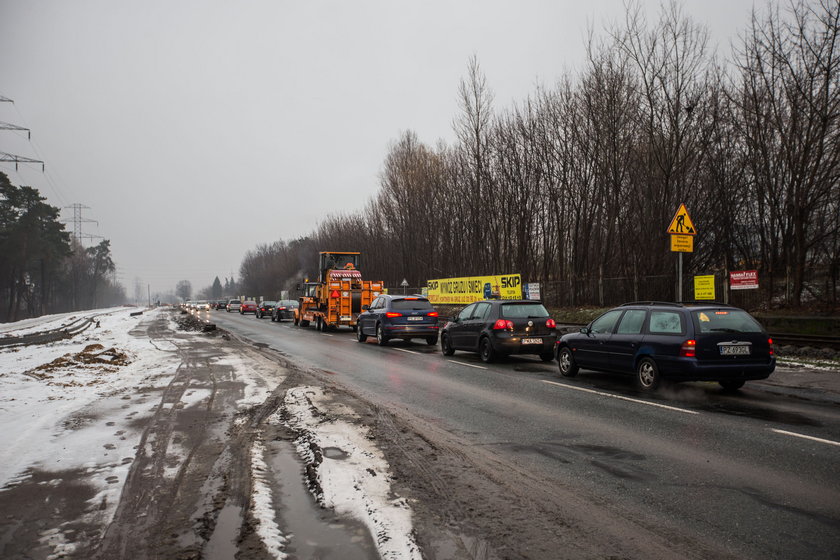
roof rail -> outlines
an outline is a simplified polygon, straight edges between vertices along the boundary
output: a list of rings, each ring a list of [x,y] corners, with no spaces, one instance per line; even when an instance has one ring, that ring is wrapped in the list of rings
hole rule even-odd
[[[623,303],[620,307],[627,306],[652,305],[657,305],[677,307],[681,307],[682,303],[667,302],[657,301],[639,301],[635,302]]]
[[[730,307],[734,307],[733,305],[726,303],[708,300],[692,300],[688,301],[684,301],[680,304],[691,305],[702,305],[713,306]]]

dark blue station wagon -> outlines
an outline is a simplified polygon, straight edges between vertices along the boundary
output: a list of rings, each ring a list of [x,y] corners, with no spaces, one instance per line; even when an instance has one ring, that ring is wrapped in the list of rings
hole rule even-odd
[[[576,376],[580,368],[634,375],[637,386],[644,391],[654,391],[664,379],[682,381],[701,380],[718,382],[726,390],[734,391],[742,387],[746,380],[766,379],[775,370],[775,359],[771,339],[759,323],[744,310],[723,304],[711,303],[682,304],[658,302],[640,302],[622,305],[603,314],[578,333],[564,335],[558,343],[557,356],[560,374],[566,377]]]

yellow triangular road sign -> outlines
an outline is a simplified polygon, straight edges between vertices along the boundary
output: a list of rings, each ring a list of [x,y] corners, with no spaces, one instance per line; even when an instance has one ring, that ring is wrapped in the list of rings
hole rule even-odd
[[[673,218],[667,231],[668,234],[689,235],[696,235],[696,229],[690,217],[684,204],[680,204],[680,206]]]

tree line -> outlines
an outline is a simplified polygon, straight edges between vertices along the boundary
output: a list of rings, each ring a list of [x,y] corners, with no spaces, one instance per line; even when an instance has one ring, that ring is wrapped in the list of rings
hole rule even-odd
[[[758,269],[761,306],[837,305],[840,270],[840,78],[839,3],[835,0],[816,0],[755,12],[726,61],[710,47],[708,30],[686,17],[677,3],[662,8],[656,21],[647,22],[639,5],[629,7],[622,22],[588,38],[586,64],[551,87],[540,87],[514,106],[498,108],[475,56],[458,88],[460,111],[453,121],[457,141],[429,146],[408,130],[392,143],[384,159],[377,194],[359,211],[330,215],[306,238],[262,244],[246,254],[240,267],[241,289],[270,297],[314,274],[318,250],[362,250],[365,276],[395,286],[405,277],[412,286],[422,286],[431,278],[520,272],[526,281],[542,282],[544,295],[559,305],[610,304],[631,299],[673,299],[676,271],[666,229],[680,203],[685,203],[698,230],[694,252],[685,254],[686,273],[726,275],[731,270]]]
[[[60,209],[47,204],[36,188],[12,185],[7,176],[0,172],[0,322],[13,321],[48,314],[110,306],[125,302],[124,289],[113,278],[115,266],[111,256],[109,240],[104,240],[95,246],[86,248],[73,239],[59,220]]]

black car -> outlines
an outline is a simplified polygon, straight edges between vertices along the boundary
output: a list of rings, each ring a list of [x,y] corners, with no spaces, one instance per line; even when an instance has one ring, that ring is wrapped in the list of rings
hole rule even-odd
[[[775,370],[775,358],[771,339],[759,323],[744,310],[719,303],[694,303],[639,302],[626,304],[605,313],[577,333],[564,335],[559,342],[557,356],[561,376],[574,377],[581,368],[634,375],[637,386],[644,391],[653,391],[665,379],[684,381],[698,380],[717,381],[726,390],[733,391],[742,387],[746,380],[766,379]]]
[[[285,319],[294,319],[295,314],[295,310],[300,304],[294,300],[281,300],[276,303],[271,319],[271,321],[280,322]]]
[[[370,306],[362,306],[362,310],[357,319],[357,341],[365,342],[368,336],[375,336],[379,345],[386,345],[391,339],[398,338],[407,341],[413,338],[424,338],[429,345],[437,344],[439,331],[438,320],[438,313],[426,297],[418,296],[393,295],[384,294],[375,298]]]
[[[263,301],[257,305],[255,313],[255,318],[261,319],[268,314],[272,318],[275,307],[276,301]]]
[[[457,349],[478,353],[483,361],[491,362],[498,357],[511,354],[536,354],[544,361],[552,361],[557,339],[556,324],[540,301],[528,300],[486,300],[470,304],[448,322],[441,331],[441,347],[444,355],[452,355]]]

